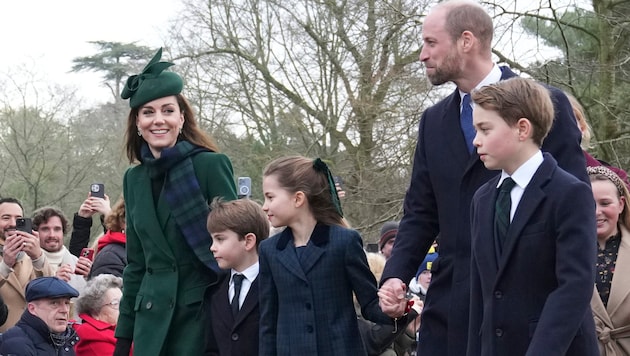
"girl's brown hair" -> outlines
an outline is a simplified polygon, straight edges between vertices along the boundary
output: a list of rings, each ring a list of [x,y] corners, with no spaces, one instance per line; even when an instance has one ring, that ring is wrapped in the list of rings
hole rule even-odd
[[[307,199],[311,213],[318,222],[328,225],[337,225],[347,227],[347,226],[332,200],[331,189],[327,175],[323,172],[314,169],[313,160],[302,156],[290,156],[279,158],[273,161],[266,166],[263,172],[264,177],[273,176],[276,178],[280,186],[291,193],[295,193],[299,191],[303,192]]]
[[[215,152],[219,151],[217,146],[211,137],[201,130],[197,124],[194,112],[189,102],[181,93],[176,96],[180,111],[184,113],[184,123],[180,134],[179,139],[185,140],[195,145],[203,147]],[[140,161],[141,155],[141,147],[145,141],[143,137],[139,136],[136,123],[138,114],[142,107],[131,109],[127,119],[127,127],[125,137],[125,144],[127,156],[130,163]]]

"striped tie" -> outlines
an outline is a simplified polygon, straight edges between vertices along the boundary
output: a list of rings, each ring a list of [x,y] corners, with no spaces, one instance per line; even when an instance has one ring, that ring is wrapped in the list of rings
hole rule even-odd
[[[510,222],[511,198],[510,193],[515,184],[514,180],[508,177],[504,180],[499,188],[499,191],[495,205],[495,235],[499,243],[499,250],[501,253],[505,241]]]

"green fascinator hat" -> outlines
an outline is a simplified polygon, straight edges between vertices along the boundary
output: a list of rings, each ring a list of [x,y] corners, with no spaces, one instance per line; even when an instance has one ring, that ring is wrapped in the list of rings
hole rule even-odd
[[[129,99],[130,107],[133,109],[153,100],[164,97],[179,94],[183,88],[183,81],[181,77],[173,72],[163,70],[175,64],[168,62],[160,62],[162,51],[161,47],[151,60],[145,67],[140,74],[129,77],[121,94],[122,99]]]

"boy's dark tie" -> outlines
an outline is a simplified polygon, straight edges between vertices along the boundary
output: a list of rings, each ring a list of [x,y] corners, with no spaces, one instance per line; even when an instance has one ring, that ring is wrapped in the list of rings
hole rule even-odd
[[[503,248],[510,222],[511,198],[510,193],[515,184],[514,180],[509,177],[504,180],[499,188],[499,191],[495,205],[495,238],[497,239],[499,248],[499,253],[501,253]]]
[[[460,123],[462,131],[464,135],[467,146],[470,154],[474,149],[473,142],[476,132],[473,125],[472,114],[472,110],[470,98],[470,94],[465,94],[462,101],[462,108],[460,116]]]
[[[231,302],[231,307],[233,315],[234,316],[236,316],[240,308],[239,307],[239,301],[242,284],[244,277],[245,279],[244,275],[240,274],[234,274],[232,278],[233,278],[234,288],[234,296]]]

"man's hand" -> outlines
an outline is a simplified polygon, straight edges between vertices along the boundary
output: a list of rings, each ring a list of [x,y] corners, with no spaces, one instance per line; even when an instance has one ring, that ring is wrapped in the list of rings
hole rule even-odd
[[[78,275],[82,275],[86,277],[89,275],[91,269],[92,263],[88,258],[84,257],[79,257],[79,258],[76,264],[74,273]]]
[[[58,269],[56,273],[56,277],[57,277],[65,281],[65,282],[69,282],[73,273],[74,273],[72,266],[69,264],[62,264]]]
[[[22,249],[32,260],[36,260],[42,256],[42,253],[40,245],[40,240],[37,232],[33,232],[33,235],[22,231],[17,231],[22,237]]]
[[[406,294],[406,286],[399,278],[392,278],[385,281],[378,292],[380,306],[382,311],[391,318],[398,318],[403,316],[407,305]]]
[[[17,257],[18,253],[22,250],[23,237],[15,230],[8,232],[7,238],[6,236],[3,252],[3,262],[12,269],[17,261]]]

